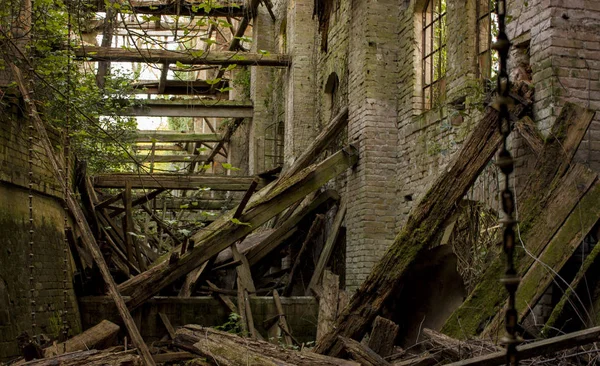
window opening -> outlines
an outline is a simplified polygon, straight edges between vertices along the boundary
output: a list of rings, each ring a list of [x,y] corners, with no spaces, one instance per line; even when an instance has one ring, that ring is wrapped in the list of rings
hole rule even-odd
[[[424,110],[428,110],[435,106],[440,104],[445,98],[445,79],[447,59],[446,40],[447,36],[446,19],[446,0],[429,0],[426,5],[423,13],[422,46],[422,101]]]
[[[284,121],[280,121],[269,125],[265,130],[265,151],[264,155],[265,161],[264,161],[266,169],[272,169],[283,165],[284,155]]]
[[[495,7],[495,0],[476,0],[477,24],[477,39],[476,43],[478,59],[478,78],[487,80],[491,80],[496,73],[496,58],[491,46],[495,40],[496,36],[498,32],[497,27],[497,17],[494,11]]]

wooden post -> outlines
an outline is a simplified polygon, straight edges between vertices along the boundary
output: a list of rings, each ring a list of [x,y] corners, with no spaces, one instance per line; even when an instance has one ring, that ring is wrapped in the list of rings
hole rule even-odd
[[[29,99],[29,92],[23,80],[20,69],[13,64],[10,64],[21,92],[25,100],[26,106],[33,118],[33,123],[38,133],[38,142],[42,145],[52,167],[55,177],[63,189],[67,190],[67,205],[74,218],[82,236],[82,240],[98,267],[108,290],[108,293],[115,302],[118,311],[121,316],[130,336],[138,350],[146,365],[155,365],[148,348],[135,325],[130,313],[125,304],[109,271],[108,267],[96,242],[92,232],[78,203],[75,199],[71,190],[62,174],[62,169],[53,149],[45,128],[44,124],[39,115],[33,100]]]

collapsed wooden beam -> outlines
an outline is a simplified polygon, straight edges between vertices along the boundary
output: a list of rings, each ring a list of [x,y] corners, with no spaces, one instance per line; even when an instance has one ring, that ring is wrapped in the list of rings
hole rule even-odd
[[[253,118],[253,106],[247,103],[232,101],[222,101],[195,99],[177,100],[149,99],[149,101],[115,112],[116,115],[125,116],[167,117],[195,117],[218,118]]]
[[[112,298],[134,344],[146,364],[151,366],[155,364],[150,353],[148,348],[140,334],[117,288],[113,278],[82,210],[62,173],[63,171],[54,151],[46,130],[44,123],[38,113],[34,102],[30,97],[30,93],[23,79],[21,71],[16,65],[10,64],[18,86],[21,93],[25,101],[26,107],[31,117],[31,121],[38,133],[38,141],[42,146],[47,157],[51,165],[55,178],[66,193],[67,191],[66,203],[69,210],[73,216],[75,224],[78,226],[83,242],[88,252],[92,255],[93,259],[97,266],[108,290],[108,293]]]
[[[278,54],[267,54],[224,51],[214,52],[216,51],[205,52],[201,50],[174,51],[164,50],[153,50],[144,49],[136,50],[102,47],[86,46],[74,49],[75,58],[80,60],[98,62],[102,61],[121,62],[158,63],[163,64],[165,63],[174,64],[178,63],[186,65],[224,65],[235,64],[241,66],[261,66],[286,67],[291,64],[291,59],[288,55]]]
[[[570,103],[565,103],[548,137],[526,184],[516,196],[518,211],[520,233],[529,253],[536,258],[540,255],[584,195],[596,180],[596,176],[583,166],[572,166],[572,159],[594,116],[594,112]],[[505,268],[504,258],[500,256],[490,264],[478,284],[465,301],[448,319],[442,329],[443,333],[458,339],[476,335],[488,325],[490,319],[494,318],[505,303],[507,296],[506,290],[498,291],[502,286],[497,281],[503,276]],[[534,262],[533,258],[522,251],[515,251],[515,260],[517,272],[520,276],[526,273]],[[524,302],[519,310],[523,310]],[[478,309],[477,313],[471,310]]]
[[[100,349],[106,346],[110,346],[112,341],[116,341],[117,333],[121,330],[119,326],[107,320],[102,320],[100,323],[88,329],[82,333],[73,337],[65,342],[54,345],[45,349],[44,350],[44,357],[48,358],[53,356],[77,351],[81,351],[89,349]]]
[[[211,199],[207,200],[205,199],[183,198],[165,198],[163,199],[157,199],[156,204],[156,210],[181,210],[230,210],[236,206],[237,202],[227,199]]]
[[[136,161],[141,162],[146,162],[151,160],[155,163],[173,163],[190,162],[197,157],[199,161],[206,161],[209,155],[198,155],[186,154],[184,155],[136,155]]]
[[[334,177],[345,171],[349,167],[356,163],[358,156],[358,152],[356,148],[349,146],[320,163],[307,168],[286,180],[279,182],[276,189],[272,189],[265,195],[255,194],[242,215],[238,221],[232,221],[233,211],[223,215],[209,226],[198,232],[191,237],[195,244],[194,248],[172,265],[167,262],[163,262],[143,273],[120,285],[121,293],[131,296],[129,307],[135,308],[157,293],[163,288],[199,266],[223,250],[242,238],[298,200],[317,189]]]
[[[184,175],[180,174],[164,174],[142,175],[134,173],[113,173],[111,174],[100,174],[93,177],[92,180],[95,188],[124,188],[126,182],[131,182],[133,189],[170,189],[193,190],[204,188],[216,191],[246,191],[255,177],[233,176]],[[264,181],[260,182],[259,186],[264,186]]]
[[[571,348],[588,344],[595,342],[600,341],[600,327],[595,327],[540,341],[534,342],[524,345],[518,346],[517,350],[520,360],[524,360],[530,358],[543,355],[547,355],[562,351]],[[505,364],[506,358],[506,351],[500,351],[494,353],[448,364],[447,366],[492,366]]]
[[[132,136],[133,142],[169,142],[173,143],[178,142],[218,142],[222,140],[222,136],[215,134],[206,134],[181,131],[155,130],[139,130]],[[146,150],[151,150],[151,146],[147,146]]]
[[[195,325],[187,325],[177,330],[174,344],[178,347],[205,357],[209,357],[218,364],[227,365],[247,365],[250,359],[254,365],[282,365],[311,366],[315,365],[328,366],[358,366],[359,364],[355,362],[321,355],[308,351],[303,352],[281,347],[277,345],[263,341],[247,339],[234,334]]]
[[[134,83],[132,86],[135,94],[156,94],[179,95],[214,95],[220,93],[219,89],[227,88],[229,84],[229,81],[222,80],[215,84],[210,84],[204,80],[194,80],[190,81],[186,80],[166,80],[164,83],[164,91],[159,94],[159,82],[150,80],[145,80]],[[172,31],[168,32],[172,35]]]
[[[420,253],[424,253],[435,239],[439,231],[443,229],[443,224],[455,207],[475,181],[497,149],[502,139],[498,129],[499,118],[497,112],[489,107],[484,116],[474,128],[472,133],[465,141],[453,160],[436,180],[428,191],[414,208],[407,222],[392,245],[373,269],[371,273],[351,300],[349,304],[338,318],[335,329],[326,335],[316,345],[316,352],[332,355],[339,355],[344,348],[338,337],[359,339],[365,334],[375,318],[380,313],[386,300],[396,293],[398,284],[402,282],[406,272]],[[512,114],[519,116],[526,109],[520,104],[516,104],[511,110]]]

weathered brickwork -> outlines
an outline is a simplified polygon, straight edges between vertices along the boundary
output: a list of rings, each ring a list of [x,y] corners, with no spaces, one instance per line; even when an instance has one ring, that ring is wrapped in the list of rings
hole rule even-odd
[[[0,236],[4,239],[0,251],[0,360],[5,360],[20,354],[15,337],[25,331],[31,334],[31,317],[28,257],[29,250],[28,167],[27,125],[23,117],[5,109],[0,120],[0,159],[2,166],[0,170]],[[37,334],[43,333],[52,338],[59,336],[61,321],[60,314],[64,309],[63,300],[63,284],[64,232],[63,223],[64,211],[59,199],[62,193],[50,172],[48,162],[36,136],[33,173],[34,252],[33,261],[34,269],[33,273]],[[72,335],[80,331],[80,319],[72,283],[72,265],[69,261],[67,276],[67,301],[68,321]]]
[[[357,288],[392,242],[395,235],[408,217],[410,210],[444,169],[482,116],[485,105],[486,86],[478,76],[477,31],[477,9],[475,0],[447,1],[447,64],[445,80],[446,100],[426,111],[422,104],[422,16],[427,0],[388,1],[384,0],[333,0],[327,35],[327,51],[322,51],[318,25],[311,19],[301,26],[313,29],[301,40],[288,36],[285,41],[296,65],[309,75],[298,80],[292,77],[298,69],[278,74],[289,82],[284,89],[287,121],[298,102],[297,91],[305,92],[314,79],[316,101],[311,97],[299,104],[299,109],[313,102],[315,111],[307,111],[306,120],[321,128],[343,105],[349,107],[348,142],[357,144],[360,151],[359,163],[348,175],[344,193],[348,199],[347,226],[346,285],[350,290]],[[530,78],[536,94],[532,111],[540,129],[547,132],[566,101],[572,101],[595,110],[600,106],[600,7],[596,1],[514,0],[508,3],[510,13],[508,28],[509,37],[514,40],[511,69],[516,71],[512,78]],[[502,183],[495,166],[490,163],[467,194],[466,198],[484,202],[492,209],[498,209],[498,190]],[[510,147],[516,158],[515,182],[517,191],[535,162],[534,156],[522,138],[514,133],[510,140]],[[597,115],[577,157],[595,169],[600,168],[600,115]],[[281,14],[286,20],[288,33],[293,28],[289,25],[302,11],[293,0]],[[313,38],[317,32],[315,48],[295,48],[294,41],[301,43]],[[286,139],[304,138],[304,132],[288,129]],[[519,66],[532,71],[532,75],[518,75]],[[290,143],[285,157],[293,158],[294,143]],[[338,84],[333,93],[330,82],[335,75]],[[313,13],[309,6],[303,10],[305,19]],[[278,1],[276,7],[283,8],[285,1]]]

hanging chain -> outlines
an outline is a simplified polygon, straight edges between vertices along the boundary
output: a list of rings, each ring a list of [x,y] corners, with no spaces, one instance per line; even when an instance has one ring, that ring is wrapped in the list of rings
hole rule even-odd
[[[65,170],[64,177],[65,181],[64,190],[64,234],[63,257],[63,310],[61,314],[61,320],[62,324],[61,331],[62,341],[65,342],[68,338],[69,329],[68,324],[68,283],[69,277],[68,273],[69,249],[69,242],[68,235],[70,231],[68,221],[68,207],[67,203],[69,192],[68,188],[70,180],[69,170],[70,164],[70,138],[69,134],[71,111],[71,59],[70,55],[71,35],[72,26],[71,19],[71,9],[67,4],[67,14],[68,18],[67,23],[67,69],[66,80],[67,86],[65,127],[64,130],[64,164]]]
[[[29,250],[28,257],[29,279],[29,295],[30,305],[31,327],[31,339],[34,340],[37,331],[36,316],[35,274],[34,235],[33,197],[33,181],[34,138],[33,109],[29,107],[28,123],[28,197],[29,221]],[[23,97],[28,98],[28,103],[33,103],[34,93],[33,95],[34,85],[33,75],[34,73],[34,51],[35,47],[33,27],[35,22],[34,13],[34,6],[33,1],[30,4],[30,41],[29,58],[29,95]]]
[[[499,63],[497,86],[497,105],[499,109],[499,126],[503,141],[498,155],[497,164],[504,175],[504,188],[501,194],[501,199],[504,216],[502,220],[504,230],[503,237],[503,247],[506,257],[506,266],[505,275],[501,280],[509,294],[508,307],[505,314],[506,335],[501,341],[506,347],[506,365],[519,365],[517,347],[520,341],[517,332],[518,315],[515,304],[516,293],[520,280],[514,264],[515,234],[514,228],[517,222],[513,216],[515,209],[514,194],[510,187],[510,176],[514,168],[514,160],[507,147],[507,141],[511,130],[508,107],[510,103],[509,93],[510,85],[507,67],[507,62],[510,46],[505,27],[506,7],[505,0],[497,0],[497,7],[498,22],[499,32],[498,37],[492,48],[498,51]]]

